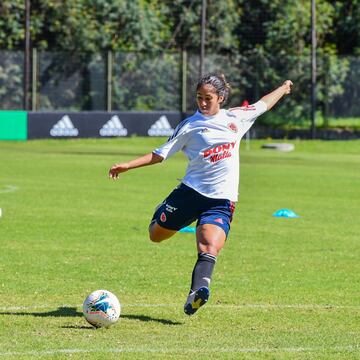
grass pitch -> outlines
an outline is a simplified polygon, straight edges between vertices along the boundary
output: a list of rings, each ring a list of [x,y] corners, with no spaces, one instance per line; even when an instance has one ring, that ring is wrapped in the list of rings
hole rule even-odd
[[[0,358],[19,359],[51,358],[58,359],[190,359],[356,359],[360,358],[360,264],[359,257],[360,141],[344,142],[295,142],[296,150],[288,154],[260,148],[264,141],[251,141],[251,151],[241,150],[241,173],[240,196],[228,241],[218,260],[214,273],[210,299],[207,305],[191,318],[183,314],[182,308],[189,288],[191,273],[197,255],[193,234],[179,234],[162,244],[152,244],[147,237],[147,227],[155,207],[175,186],[185,172],[186,159],[180,154],[161,164],[134,170],[122,175],[119,181],[108,180],[107,171],[113,163],[127,160],[150,151],[165,139],[132,138],[111,140],[0,142],[0,206],[2,213],[0,220]],[[90,292],[103,288],[115,292],[122,304],[121,320],[113,328],[94,330],[82,317],[81,303]],[[273,218],[272,213],[284,207],[294,210],[301,217],[297,219]]]

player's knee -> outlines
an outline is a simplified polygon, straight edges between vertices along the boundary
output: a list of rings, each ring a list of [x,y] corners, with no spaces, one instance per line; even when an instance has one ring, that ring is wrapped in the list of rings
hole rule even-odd
[[[155,242],[161,242],[163,240],[159,235],[154,232],[150,230],[149,231],[149,237],[150,241]]]
[[[160,242],[161,240],[159,236],[159,234],[155,227],[155,222],[153,221],[149,226],[149,237],[150,241],[155,242]]]
[[[210,254],[217,257],[219,254],[221,250],[221,248],[216,247],[218,246],[207,245],[209,246],[205,246],[202,248],[202,252]]]
[[[152,227],[150,228],[149,229],[149,239],[153,242],[154,242],[158,243],[162,241],[170,238],[176,231],[166,231],[157,229],[157,228]]]
[[[149,240],[153,242],[157,242],[156,234],[155,233],[152,228],[153,228],[152,225],[150,225],[148,231],[149,229]]]

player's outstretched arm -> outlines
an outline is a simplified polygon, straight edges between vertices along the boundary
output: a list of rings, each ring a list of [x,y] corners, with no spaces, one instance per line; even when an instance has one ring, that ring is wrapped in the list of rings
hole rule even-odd
[[[286,80],[282,85],[270,93],[261,98],[261,101],[265,102],[267,105],[267,110],[269,110],[285,95],[290,94],[291,91],[291,87],[293,84],[291,80]]]
[[[154,153],[148,153],[148,154],[130,161],[126,163],[119,163],[112,166],[109,171],[109,178],[114,179],[118,179],[120,173],[122,173],[135,168],[146,166],[158,163],[162,161],[163,159],[164,158]]]

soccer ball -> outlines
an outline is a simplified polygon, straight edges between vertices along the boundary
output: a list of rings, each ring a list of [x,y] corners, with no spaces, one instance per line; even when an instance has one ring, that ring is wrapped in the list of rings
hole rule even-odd
[[[109,291],[105,290],[98,290],[91,293],[85,300],[83,304],[83,313],[86,320],[92,325],[97,328],[102,327],[109,327],[118,321],[121,311],[121,307],[120,303],[118,299],[114,294]]]

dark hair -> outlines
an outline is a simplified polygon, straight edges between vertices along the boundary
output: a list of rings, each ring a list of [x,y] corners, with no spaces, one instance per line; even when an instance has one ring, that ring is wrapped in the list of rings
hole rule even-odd
[[[222,96],[224,99],[222,102],[223,105],[227,100],[230,92],[230,85],[226,80],[224,74],[221,74],[212,73],[204,75],[199,79],[196,89],[197,91],[201,86],[206,85],[212,85],[215,89],[216,92],[218,96]]]

